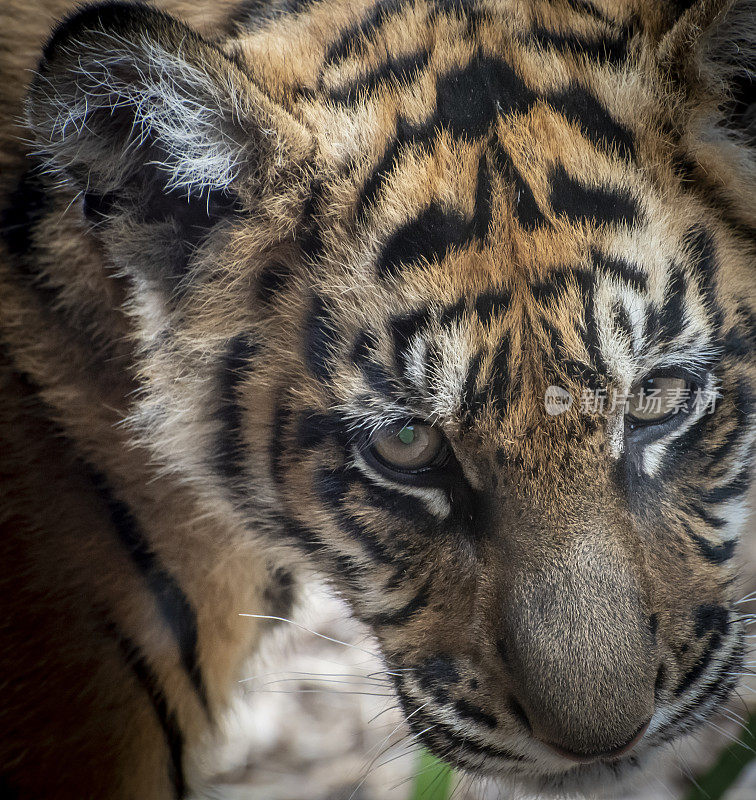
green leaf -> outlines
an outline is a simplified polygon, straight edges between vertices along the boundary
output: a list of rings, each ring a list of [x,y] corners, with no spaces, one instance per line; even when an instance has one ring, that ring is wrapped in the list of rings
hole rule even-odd
[[[426,750],[423,750],[420,756],[413,789],[410,800],[449,800],[453,774],[453,769]]]
[[[741,773],[749,763],[756,758],[756,714],[752,714],[747,723],[747,729],[743,732],[739,741],[732,744],[723,751],[710,771],[697,781],[698,786],[693,789],[685,800],[720,800],[728,789],[734,785]]]

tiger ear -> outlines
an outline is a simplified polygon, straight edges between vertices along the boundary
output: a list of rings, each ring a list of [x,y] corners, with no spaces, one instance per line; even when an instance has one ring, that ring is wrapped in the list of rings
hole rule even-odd
[[[679,11],[668,19],[671,23],[658,41],[657,60],[663,81],[675,99],[674,121],[680,135],[679,166],[685,179],[703,185],[708,196],[735,220],[749,228],[756,226],[756,208],[753,203],[756,186],[756,0],[688,0],[669,4]]]
[[[657,52],[658,62],[665,77],[687,97],[689,106],[708,105],[716,119],[712,121],[741,137],[741,143],[756,147],[756,0],[684,0],[668,3],[672,11],[667,18],[672,24],[661,39]]]
[[[173,17],[139,3],[106,3],[88,7],[61,23],[47,45],[27,102],[27,119],[45,160],[83,192],[91,210],[106,217],[130,214],[133,219],[168,221],[180,236],[183,222],[207,224],[219,215],[260,202],[271,195],[293,190],[303,182],[313,150],[312,135],[285,110],[266,96],[222,50]],[[200,220],[205,207],[208,220]]]

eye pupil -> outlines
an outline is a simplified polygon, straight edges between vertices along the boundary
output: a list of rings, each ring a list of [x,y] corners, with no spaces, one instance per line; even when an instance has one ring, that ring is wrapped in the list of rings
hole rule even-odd
[[[398,436],[399,439],[403,444],[408,445],[412,444],[415,439],[415,432],[413,426],[406,426],[399,431]]]

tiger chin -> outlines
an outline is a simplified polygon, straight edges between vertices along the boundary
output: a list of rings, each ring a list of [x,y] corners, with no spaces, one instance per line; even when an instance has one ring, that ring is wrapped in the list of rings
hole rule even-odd
[[[386,0],[188,4],[103,3],[74,10],[59,0],[11,3],[0,12],[0,233],[0,561],[1,789],[14,798],[170,800],[201,791],[198,751],[224,711],[243,664],[270,626],[241,614],[286,616],[304,572],[322,574],[374,633],[411,729],[428,748],[460,768],[547,793],[610,788],[702,725],[733,693],[744,656],[743,624],[736,609],[737,555],[754,453],[756,221],[755,6],[752,1]]]

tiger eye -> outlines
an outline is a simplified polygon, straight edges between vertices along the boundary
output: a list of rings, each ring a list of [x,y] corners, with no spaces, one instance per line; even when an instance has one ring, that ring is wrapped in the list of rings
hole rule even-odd
[[[432,464],[438,457],[443,447],[443,440],[439,431],[434,427],[422,424],[414,423],[386,434],[374,442],[372,446],[372,451],[381,462],[392,468],[409,471],[422,469]]]
[[[668,376],[650,376],[634,388],[628,398],[627,413],[631,420],[641,424],[649,424],[660,422],[681,411],[686,407],[690,398],[691,384],[683,378]]]

